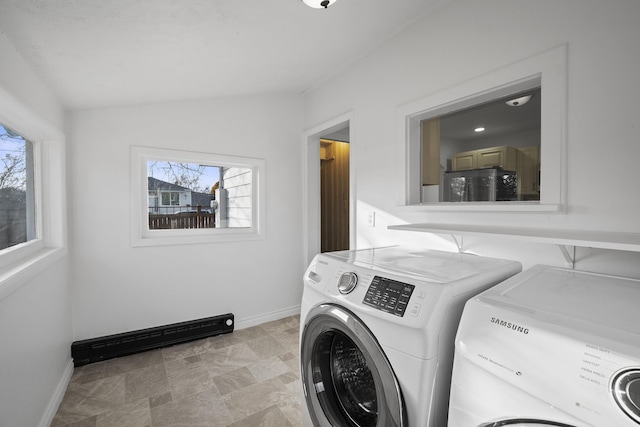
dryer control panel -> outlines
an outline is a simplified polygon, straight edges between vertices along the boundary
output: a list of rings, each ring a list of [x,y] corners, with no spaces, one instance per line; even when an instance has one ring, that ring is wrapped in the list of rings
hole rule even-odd
[[[370,285],[364,298],[363,303],[376,308],[382,311],[393,314],[400,317],[404,316],[409,300],[415,288],[414,285],[408,284],[379,276],[375,276]]]

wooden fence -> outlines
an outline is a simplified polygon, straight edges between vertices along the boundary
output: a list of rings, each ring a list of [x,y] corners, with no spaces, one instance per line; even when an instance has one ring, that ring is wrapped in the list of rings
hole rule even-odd
[[[173,214],[149,214],[149,230],[162,229],[188,229],[211,228],[215,228],[215,213],[184,212]]]

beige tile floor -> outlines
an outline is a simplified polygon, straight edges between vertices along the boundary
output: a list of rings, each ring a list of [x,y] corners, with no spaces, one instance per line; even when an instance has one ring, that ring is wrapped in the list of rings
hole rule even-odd
[[[75,369],[66,393],[54,419],[52,427],[244,427],[273,426],[284,427],[301,425],[301,390],[298,363],[299,316],[293,316],[231,333],[178,345],[87,365]]]

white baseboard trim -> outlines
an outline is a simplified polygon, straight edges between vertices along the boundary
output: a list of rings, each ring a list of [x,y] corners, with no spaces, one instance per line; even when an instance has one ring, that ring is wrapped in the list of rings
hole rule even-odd
[[[48,427],[51,425],[56,414],[59,406],[63,399],[74,370],[73,360],[70,358],[60,380],[38,425],[38,427]]]
[[[299,305],[292,307],[247,318],[240,320],[235,316],[235,329],[243,329],[258,325],[264,323],[272,321],[281,319],[287,317],[300,314],[301,305]]]

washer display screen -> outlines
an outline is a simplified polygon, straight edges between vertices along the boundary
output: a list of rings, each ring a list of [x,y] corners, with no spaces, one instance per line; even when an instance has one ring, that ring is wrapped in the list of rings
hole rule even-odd
[[[414,285],[408,284],[379,276],[375,276],[366,293],[363,303],[376,308],[382,311],[390,313],[400,317],[404,316],[409,300],[415,287]]]

